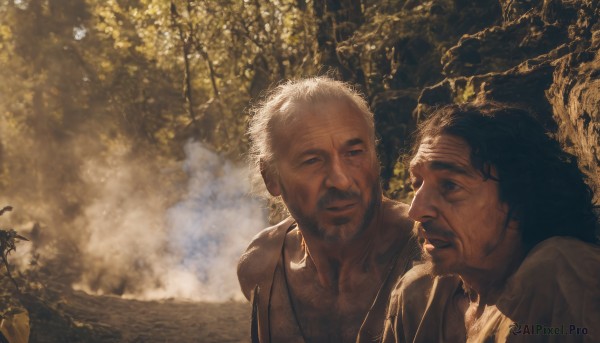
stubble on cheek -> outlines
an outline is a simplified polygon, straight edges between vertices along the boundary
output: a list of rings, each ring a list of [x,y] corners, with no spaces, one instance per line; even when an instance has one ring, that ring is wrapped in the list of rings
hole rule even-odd
[[[353,194],[349,193],[342,197],[343,199],[354,197],[362,205],[364,209],[361,213],[348,216],[333,218],[329,227],[322,225],[325,223],[319,223],[318,216],[318,211],[322,211],[325,209],[319,209],[313,214],[305,214],[300,209],[293,206],[287,206],[290,213],[298,223],[301,228],[325,240],[332,241],[347,241],[353,239],[368,228],[374,217],[377,208],[381,201],[381,190],[378,178],[371,189],[370,198],[366,199],[366,205],[361,195],[357,192]],[[282,195],[287,199],[287,192],[282,186]],[[329,202],[319,200],[321,204]],[[338,190],[333,193],[339,193]]]

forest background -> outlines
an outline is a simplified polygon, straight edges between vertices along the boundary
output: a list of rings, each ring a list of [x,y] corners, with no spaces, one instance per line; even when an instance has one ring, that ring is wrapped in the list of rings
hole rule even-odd
[[[388,196],[404,201],[411,200],[402,159],[418,121],[438,105],[485,99],[522,104],[536,110],[549,131],[577,156],[596,189],[600,183],[600,7],[597,0],[435,0],[431,1],[385,0],[0,0],[0,206],[11,204],[16,210],[1,223],[15,227],[32,242],[20,244],[14,262],[22,285],[41,292],[49,283],[97,294],[109,294],[137,299],[186,298],[213,301],[239,299],[234,267],[236,258],[252,236],[266,225],[268,210],[263,202],[247,196],[249,184],[243,158],[248,146],[246,131],[249,110],[269,88],[286,79],[325,74],[353,83],[365,96],[375,114],[384,189]]]

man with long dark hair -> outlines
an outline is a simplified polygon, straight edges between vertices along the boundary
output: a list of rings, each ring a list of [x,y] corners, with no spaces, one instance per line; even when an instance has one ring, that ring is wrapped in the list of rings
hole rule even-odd
[[[419,128],[410,163],[411,179],[415,194],[409,213],[410,217],[419,223],[419,234],[423,241],[423,253],[427,262],[412,269],[401,279],[392,295],[383,337],[383,342],[529,342],[600,341],[600,249],[597,243],[597,216],[594,211],[593,194],[574,156],[562,150],[558,142],[551,138],[527,110],[494,103],[450,105],[434,112]]]

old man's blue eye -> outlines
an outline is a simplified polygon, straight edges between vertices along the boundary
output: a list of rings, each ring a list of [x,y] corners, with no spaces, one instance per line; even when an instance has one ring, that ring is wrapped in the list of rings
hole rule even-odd
[[[348,152],[348,155],[351,156],[356,156],[361,154],[362,152],[363,154],[363,150],[358,149],[356,150],[352,150]]]
[[[311,158],[306,160],[302,162],[302,164],[307,165],[315,164],[315,163],[319,162],[319,158],[315,157],[313,158]]]

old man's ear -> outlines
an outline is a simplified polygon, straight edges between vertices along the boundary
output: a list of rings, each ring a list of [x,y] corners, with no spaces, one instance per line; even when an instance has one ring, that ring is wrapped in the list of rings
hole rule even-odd
[[[261,175],[268,191],[271,195],[276,197],[281,195],[281,190],[278,177],[274,167],[272,165],[261,159],[260,162],[260,169]]]

